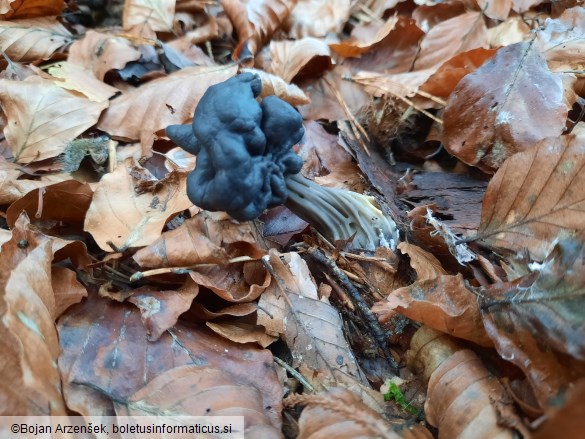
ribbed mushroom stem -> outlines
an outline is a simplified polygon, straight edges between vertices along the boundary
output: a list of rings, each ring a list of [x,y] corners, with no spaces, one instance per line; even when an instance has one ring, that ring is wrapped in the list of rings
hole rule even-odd
[[[355,234],[351,247],[372,250],[379,246],[395,247],[398,242],[398,231],[393,220],[384,215],[377,205],[373,197],[345,190],[320,186],[312,181],[307,179],[300,174],[286,176],[286,182],[289,193],[286,206],[299,217],[309,223],[331,242],[338,240],[346,240]]]

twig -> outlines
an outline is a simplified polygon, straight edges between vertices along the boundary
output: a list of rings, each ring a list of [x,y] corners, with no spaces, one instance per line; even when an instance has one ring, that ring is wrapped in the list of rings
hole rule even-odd
[[[381,327],[376,317],[372,312],[360,293],[347,276],[337,265],[334,261],[325,255],[320,249],[314,248],[310,248],[307,253],[316,261],[326,267],[341,285],[345,288],[354,304],[366,322],[375,340],[394,372],[398,374],[398,365],[394,359],[388,351],[387,338],[385,332]]]
[[[307,390],[312,393],[317,393],[316,389],[310,384],[304,376],[281,359],[277,357],[273,357],[274,361],[275,362],[282,367],[289,373],[294,377],[303,385],[305,390]]]

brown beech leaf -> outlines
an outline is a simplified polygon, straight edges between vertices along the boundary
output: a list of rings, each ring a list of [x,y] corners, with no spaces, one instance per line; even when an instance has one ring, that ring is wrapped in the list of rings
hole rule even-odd
[[[183,267],[201,264],[228,264],[232,258],[246,256],[256,259],[262,257],[265,253],[257,244],[258,235],[252,222],[239,223],[226,216],[222,217],[205,211],[201,211],[193,217],[187,220],[179,227],[165,233],[147,247],[136,252],[133,258],[141,267]]]
[[[189,309],[193,300],[197,295],[199,291],[198,285],[188,279],[185,284],[175,290],[167,290],[163,291],[146,286],[131,291],[132,295],[127,300],[137,306],[140,310],[143,323],[147,331],[147,336],[150,342],[158,340],[163,333],[175,325],[180,315]]]
[[[500,49],[492,60],[487,61],[483,66],[463,78],[450,96],[445,108],[443,141],[447,150],[465,163],[479,167],[485,172],[492,173],[512,154],[532,147],[539,141],[547,137],[555,137],[563,132],[568,111],[572,105],[564,90],[575,79],[565,75],[551,73],[536,45],[528,42],[515,44]]]
[[[539,46],[542,53],[552,70],[574,70],[577,65],[584,66],[583,54],[585,51],[585,9],[582,7],[576,7],[564,11],[562,15],[555,19],[550,19],[546,21],[544,28],[537,31],[536,41]]]
[[[206,324],[212,331],[221,336],[237,343],[256,343],[265,348],[274,342],[279,337],[267,334],[262,326],[236,321],[224,321],[217,323],[207,321]]]
[[[76,64],[66,61],[50,65],[47,72],[54,77],[62,80],[55,83],[65,89],[77,91],[84,94],[89,99],[96,102],[102,102],[106,101],[120,91],[115,88],[97,79],[92,72]]]
[[[527,40],[532,29],[526,24],[521,16],[511,17],[497,26],[488,29],[489,40],[490,42],[490,47],[497,48],[513,44]]]
[[[190,273],[190,277],[198,284],[208,288],[220,297],[229,302],[250,302],[257,299],[263,293],[269,285],[271,281],[270,275],[259,261],[249,261],[242,263],[233,263],[229,265],[217,265],[209,267],[194,268]]]
[[[3,323],[0,327],[0,347],[4,359],[0,368],[0,388],[4,401],[0,410],[1,415],[66,415],[66,410],[61,391],[61,381],[58,371],[54,366],[59,355],[59,343],[54,321],[63,307],[57,307],[55,295],[52,284],[51,264],[53,257],[52,239],[42,234],[31,230],[27,216],[23,214],[17,222],[12,232],[12,239],[4,244],[0,253],[0,315]]]
[[[111,135],[128,140],[140,140],[143,148],[143,155],[148,155],[155,137],[155,132],[173,124],[179,124],[184,123],[191,119],[199,100],[208,87],[226,80],[235,75],[238,66],[222,66],[218,67],[191,67],[182,69],[168,76],[151,81],[138,88],[126,93],[112,100],[110,106],[99,122],[98,127]]]
[[[40,59],[47,59],[55,52],[72,41],[74,37],[62,24],[57,21],[55,17],[40,17],[38,18],[26,19],[10,21],[0,21],[0,48],[14,61],[36,61]]]
[[[313,121],[305,121],[305,138],[298,153],[303,159],[304,163],[302,173],[309,178],[329,172],[339,164],[350,162],[353,160],[349,152],[339,145],[338,140],[338,136],[327,132],[320,123]]]
[[[245,416],[245,429],[241,434],[253,438],[272,438],[277,439],[282,437],[280,431],[271,424],[264,410],[262,396],[258,389],[240,382],[228,373],[217,367],[207,366],[184,365],[166,371],[159,375],[123,402],[115,404],[117,416],[150,416],[164,414],[164,416]],[[162,439],[168,436],[152,436],[157,439]]]
[[[87,210],[89,208],[93,193],[90,187],[87,183],[83,183],[73,180],[67,181],[47,186],[30,192],[10,206],[6,213],[6,220],[10,227],[14,225],[22,211],[26,211],[29,217],[39,220],[49,220],[62,221],[71,225],[82,225],[84,221]],[[66,204],[62,200],[67,200]]]
[[[482,47],[488,48],[488,40],[487,29],[484,22],[483,15],[479,12],[472,11],[441,22],[432,28],[424,38],[421,43],[420,50],[414,65],[415,70],[422,70],[435,67],[440,65],[459,53]]]
[[[352,58],[345,61],[344,65],[349,67],[353,70],[362,70],[369,73],[374,72],[388,74],[392,73],[409,72],[416,57],[420,50],[419,44],[425,33],[418,27],[413,19],[403,17],[399,17],[395,25],[389,28],[383,27],[380,31],[384,37],[370,46],[368,51],[364,53],[358,58]],[[339,46],[332,45],[332,50],[341,50]],[[346,47],[341,53],[345,53],[348,48]],[[378,40],[377,36],[374,41]]]
[[[521,368],[527,377],[541,406],[545,407],[579,376],[585,376],[585,340],[582,335],[585,331],[585,324],[582,311],[585,305],[585,231],[577,235],[559,239],[545,261],[534,268],[533,272],[513,282],[494,284],[482,291],[480,304],[486,329],[501,356]]]
[[[295,354],[293,358],[293,367],[302,367],[305,371],[304,376],[320,388],[343,384],[353,386],[366,383],[365,378],[343,334],[341,319],[337,310],[326,301],[318,297],[317,289],[306,264],[297,253],[281,254],[271,249],[268,263],[274,280],[261,297],[258,306],[258,324],[265,326],[267,334],[280,335]]]
[[[173,20],[175,11],[175,0],[159,0],[155,2],[151,0],[126,0],[124,3],[123,17],[123,28],[127,30],[135,26],[141,26],[148,25],[153,31],[164,31],[168,32],[172,31]]]
[[[103,250],[112,251],[112,247],[108,243],[112,243],[118,248],[139,247],[153,243],[160,235],[163,227],[170,218],[177,213],[192,206],[186,195],[187,172],[173,171],[160,180],[146,174],[146,170],[129,158],[119,165],[114,172],[104,175],[98,184],[85,219],[84,230],[90,233]],[[153,185],[150,192],[136,193],[141,184]]]
[[[416,20],[417,25],[426,33],[434,26],[442,22],[460,15],[465,12],[465,6],[462,2],[456,1],[448,1],[439,3],[419,5],[412,13],[412,18]]]
[[[479,357],[471,350],[461,348],[451,337],[424,326],[413,335],[407,357],[407,361],[410,369],[421,374],[428,382],[425,410],[426,420],[441,431],[441,437],[459,439],[470,437],[482,439],[518,437],[518,431],[522,432],[521,437],[529,437],[528,431],[514,411],[514,403],[496,377],[491,374],[482,363]]]
[[[413,284],[394,291],[383,301],[376,303],[372,309],[379,317],[381,321],[385,321],[397,311],[411,319],[422,323],[437,330],[475,343],[483,346],[492,347],[493,343],[486,333],[481,320],[481,316],[476,296],[466,288],[463,277],[460,273],[456,276],[443,275],[430,280],[418,281]]]
[[[186,325],[179,322],[174,328],[167,331],[155,342],[149,342],[138,309],[133,305],[115,302],[90,295],[88,300],[69,309],[59,322],[58,327],[62,353],[59,359],[59,369],[63,378],[64,392],[68,407],[83,415],[111,414],[115,403],[116,410],[132,409],[131,399],[146,386],[141,395],[145,398],[156,385],[152,380],[173,369],[183,366],[220,369],[242,387],[235,387],[235,392],[245,389],[261,401],[263,423],[280,429],[283,390],[272,365],[273,360],[270,352],[250,344],[243,345],[231,342],[215,334],[203,325]],[[161,396],[169,408],[175,405],[180,408],[188,395],[189,385],[182,391],[173,391]],[[241,401],[229,393],[220,400],[228,404],[232,400]],[[251,415],[245,419],[252,424],[258,423],[258,416]],[[167,377],[179,377],[171,372]],[[217,391],[229,391],[220,387]]]
[[[299,39],[307,37],[323,37],[330,33],[339,33],[348,20],[350,15],[350,0],[299,0],[286,21],[285,26],[288,30],[288,34],[295,39]]]
[[[65,5],[65,0],[9,0],[9,9],[0,15],[0,20],[9,20],[29,18],[40,17],[56,16],[60,15]]]
[[[487,246],[517,252],[527,250],[533,260],[542,261],[547,254],[553,241],[560,236],[569,236],[572,232],[585,230],[585,194],[581,189],[585,183],[585,158],[582,151],[585,145],[585,123],[579,123],[571,133],[558,138],[544,140],[530,150],[519,153],[509,158],[499,170],[489,184],[483,202],[481,222],[478,232],[478,240]]]
[[[313,439],[322,438],[353,439],[357,438],[364,439],[432,439],[432,435],[427,429],[419,425],[407,427],[406,425],[395,424],[391,426],[377,413],[364,404],[357,394],[343,388],[333,388],[326,392],[321,392],[313,395],[309,394],[300,395],[296,394],[290,396],[285,399],[286,406],[302,405],[306,406],[302,412],[299,421],[299,433],[296,439]]]
[[[329,46],[323,41],[315,38],[305,38],[293,41],[272,41],[269,47],[269,51],[272,62],[267,68],[269,72],[284,79],[285,82],[290,83],[293,79],[301,77],[318,77],[331,66],[332,62]]]
[[[512,9],[516,12],[521,14],[526,12],[531,8],[544,2],[544,0],[512,0]]]
[[[0,101],[9,123],[3,131],[16,161],[20,163],[28,163],[54,157],[63,152],[68,143],[96,123],[102,110],[107,106],[107,102],[97,103],[71,93],[58,86],[53,82],[39,77],[30,77],[23,81],[0,80]]]
[[[274,95],[294,106],[305,105],[310,103],[310,100],[300,88],[294,84],[288,84],[285,80],[278,76],[268,73],[264,70],[250,69],[242,69],[243,72],[249,72],[258,75],[262,82],[262,91],[260,97],[262,98],[269,96]]]
[[[238,36],[238,43],[234,49],[233,58],[245,60],[252,58],[257,53],[264,43],[268,41],[276,30],[281,27],[284,21],[289,15],[296,4],[298,0],[221,0],[224,10],[234,27]]]
[[[55,293],[55,315],[59,316],[63,314],[66,309],[75,304],[80,302],[85,297],[87,297],[87,291],[83,285],[77,281],[75,271],[59,266],[53,266],[51,270],[51,282],[53,290]]]
[[[439,276],[447,274],[440,262],[434,255],[413,244],[405,242],[401,242],[397,247],[402,253],[409,256],[411,267],[417,272],[417,281],[431,280]]]
[[[88,30],[82,38],[74,42],[69,49],[69,53],[68,62],[74,64],[81,66],[88,70],[92,71],[94,75],[98,80],[102,81],[108,71],[115,69],[121,69],[129,62],[138,60],[141,55],[140,51],[133,47],[127,39],[113,35],[102,33],[92,30]]]
[[[489,59],[491,59],[497,51],[496,49],[489,49],[479,48],[458,54],[439,67],[425,82],[419,89],[434,96],[447,99],[461,79],[481,66]]]
[[[31,191],[50,184],[51,183],[43,180],[32,180],[20,179],[18,178],[24,175],[21,167],[18,165],[10,162],[0,161],[0,204],[9,204],[20,199],[21,198]]]
[[[490,18],[497,20],[503,21],[507,19],[512,7],[513,0],[499,0],[495,1],[483,0],[476,0],[479,7],[483,14]]]

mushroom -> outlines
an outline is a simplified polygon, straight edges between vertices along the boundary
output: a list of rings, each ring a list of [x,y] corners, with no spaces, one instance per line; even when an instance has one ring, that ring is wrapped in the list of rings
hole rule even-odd
[[[394,247],[398,240],[398,233],[395,223],[382,212],[372,197],[340,189],[323,187],[300,175],[302,160],[291,148],[302,140],[304,133],[302,116],[292,106],[275,96],[268,96],[258,102],[262,87],[260,77],[250,73],[244,73],[208,88],[196,107],[192,125],[172,125],[166,128],[167,136],[178,145],[197,156],[195,169],[188,177],[187,190],[189,199],[196,205],[209,211],[225,211],[236,220],[243,221],[255,219],[268,208],[283,204],[332,242],[352,238],[351,247],[371,250],[380,245]]]

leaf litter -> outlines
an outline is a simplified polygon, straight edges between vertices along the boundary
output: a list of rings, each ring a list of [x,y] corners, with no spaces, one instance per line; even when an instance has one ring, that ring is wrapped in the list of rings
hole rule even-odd
[[[0,306],[3,356],[0,363],[1,415],[79,414],[84,415],[244,415],[249,437],[283,438],[350,437],[429,438],[579,436],[585,427],[580,412],[585,372],[584,282],[585,214],[583,194],[585,9],[571,2],[522,1],[443,3],[254,0],[217,2],[116,0],[106,2],[16,0],[0,3],[0,106]],[[238,222],[222,212],[207,212],[187,199],[187,180],[198,159],[165,136],[168,125],[190,124],[200,99],[209,88],[244,72],[260,75],[262,101],[273,95],[299,108],[306,136],[293,148],[304,161],[302,173],[322,188],[331,186],[365,195],[398,225],[400,242],[366,251],[352,248],[352,235],[332,243],[285,207],[273,207],[256,220]],[[390,382],[397,399],[384,400]]]

